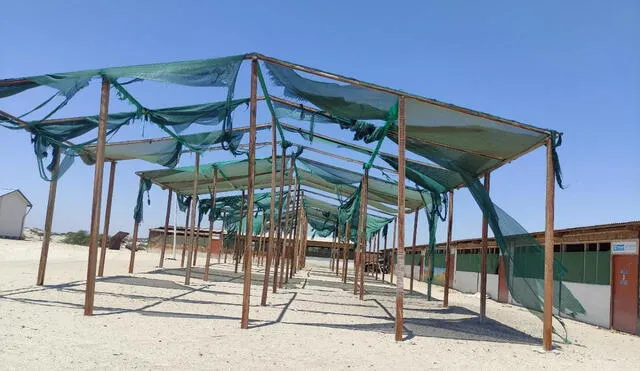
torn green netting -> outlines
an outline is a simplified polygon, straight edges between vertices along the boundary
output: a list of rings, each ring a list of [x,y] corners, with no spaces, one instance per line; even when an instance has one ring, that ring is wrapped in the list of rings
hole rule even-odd
[[[183,135],[179,136],[181,140],[175,140],[172,136],[163,140],[151,140],[125,144],[117,143],[106,145],[104,157],[109,160],[114,161],[118,161],[134,159],[139,159],[171,168],[175,167],[179,161],[183,150],[183,142],[189,143],[190,148],[196,147],[204,149],[223,142],[229,142],[234,144],[230,145],[237,147],[243,138],[244,133],[234,131],[229,134],[221,130],[215,131]],[[95,162],[95,145],[87,146],[79,151],[81,159],[87,164],[92,166]]]
[[[188,195],[176,194],[176,198],[179,209],[182,212],[186,212],[189,207],[191,203],[192,196]]]
[[[141,158],[168,166],[175,166],[183,146],[199,153],[213,144],[228,143],[230,148],[237,148],[242,137],[241,133],[223,131],[185,135],[177,134],[192,125],[216,125],[223,121],[228,114],[239,106],[247,103],[248,99],[239,99],[229,102],[220,102],[159,109],[155,110],[145,109],[141,111],[116,113],[108,115],[107,126],[107,137],[113,136],[122,126],[131,124],[136,120],[146,120],[164,128],[176,142],[172,147],[165,142],[154,145],[159,146],[164,144],[164,148],[158,148],[159,154],[154,152],[149,143],[129,146],[122,151],[122,147],[107,146],[107,151],[112,150],[125,159],[135,158],[137,153]],[[27,129],[31,134],[40,174],[43,179],[49,181],[54,179],[51,173],[55,160],[54,151],[65,154],[56,178],[60,178],[73,163],[77,155],[85,156],[84,161],[92,164],[91,152],[95,152],[96,137],[71,146],[68,141],[86,134],[99,126],[99,116],[95,115],[71,119],[56,120],[51,122],[34,121],[26,122]],[[2,126],[16,130],[24,129],[16,122],[6,120],[0,122]],[[45,165],[43,160],[48,157],[53,158],[49,165]],[[131,149],[131,153],[127,153],[126,149]],[[169,127],[175,128],[169,131]]]
[[[137,198],[136,205],[134,209],[134,220],[136,224],[137,224],[143,221],[143,203],[144,193],[147,192],[147,202],[149,206],[150,204],[149,191],[152,185],[151,181],[146,179],[140,178],[139,187]]]
[[[543,311],[544,284],[544,250],[533,236],[528,233],[519,223],[491,201],[490,196],[478,179],[474,177],[458,165],[458,160],[451,159],[434,147],[424,147],[423,151],[428,152],[429,158],[437,164],[458,174],[467,187],[486,218],[493,232],[503,258],[509,291],[513,300],[524,307],[532,310],[536,315]],[[572,317],[578,314],[585,314],[585,309],[562,282],[562,278],[567,272],[565,267],[554,258],[554,307],[564,314]],[[424,171],[424,166],[413,163],[406,163],[407,176],[418,185],[428,187],[418,175]],[[397,168],[397,161],[388,158],[384,158],[392,167]],[[560,335],[564,340],[568,341],[565,327],[565,335]],[[560,318],[556,317],[559,322],[564,326]]]

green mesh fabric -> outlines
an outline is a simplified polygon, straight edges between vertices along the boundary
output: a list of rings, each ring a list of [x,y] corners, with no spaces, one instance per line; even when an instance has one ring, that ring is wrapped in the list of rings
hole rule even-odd
[[[114,135],[123,125],[128,125],[137,120],[149,121],[165,129],[172,137],[174,142],[171,146],[168,142],[151,145],[151,143],[130,145],[126,148],[106,145],[106,157],[113,160],[138,158],[171,167],[176,165],[183,146],[193,151],[201,151],[213,144],[226,143],[234,150],[242,138],[241,133],[226,131],[215,131],[182,136],[177,134],[193,125],[218,125],[237,107],[248,102],[247,98],[227,102],[221,102],[166,108],[155,110],[145,109],[141,111],[109,114],[107,124],[107,137]],[[48,166],[44,166],[44,159],[48,157],[55,159],[53,152],[55,148],[66,153],[57,175],[59,179],[72,164],[74,157],[79,154],[87,164],[92,164],[95,156],[95,137],[70,147],[67,142],[90,132],[98,127],[99,116],[87,116],[78,118],[27,122],[27,128],[31,133],[41,178],[52,181],[52,176],[45,170],[52,168],[53,160]],[[7,120],[0,121],[0,125],[11,129],[20,130],[25,129],[16,122]]]
[[[118,143],[108,144],[105,147],[105,160],[117,161],[138,159],[157,164],[171,168],[175,167],[179,161],[183,150],[183,142],[189,143],[190,148],[199,147],[197,148],[205,149],[217,144],[227,141],[234,143],[233,146],[237,147],[245,134],[242,132],[231,131],[230,138],[226,132],[220,130],[215,131],[191,134],[179,136],[180,140],[170,137],[159,140],[122,144]],[[91,165],[95,164],[95,153],[96,147],[93,145],[86,146],[79,152],[82,159],[86,164]]]
[[[60,95],[71,96],[88,85],[91,79],[103,76],[113,80],[126,79],[147,80],[189,86],[208,87],[230,87],[234,85],[240,65],[244,59],[244,55],[237,55],[228,57],[189,61],[139,65],[88,70],[73,72],[51,74],[14,79],[0,80],[0,98],[7,97],[38,86],[47,86],[57,90]]]
[[[266,62],[265,63],[272,80],[276,85],[284,87],[286,96],[296,99],[308,101],[325,111],[348,120],[362,120],[373,119],[386,120],[388,111],[395,103],[397,98],[393,95],[351,85],[341,85],[334,83],[320,82],[304,78],[290,68]]]
[[[143,221],[143,203],[144,193],[147,192],[147,201],[150,205],[150,201],[148,193],[152,185],[151,181],[141,178],[140,179],[136,205],[134,209],[134,219],[135,223],[139,223]]]

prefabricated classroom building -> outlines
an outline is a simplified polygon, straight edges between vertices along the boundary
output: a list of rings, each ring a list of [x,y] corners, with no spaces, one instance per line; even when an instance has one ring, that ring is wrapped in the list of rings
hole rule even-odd
[[[603,327],[640,335],[640,286],[638,245],[640,237],[640,221],[555,230],[554,257],[566,267],[568,272],[563,278],[562,282],[580,302],[586,310],[586,314],[576,316],[577,320]],[[465,239],[451,242],[451,268],[450,284],[454,289],[466,293],[475,293],[480,291],[480,277],[481,239]],[[488,240],[487,273],[487,295],[500,302],[518,305],[509,294],[506,275],[499,250],[493,238]],[[445,243],[437,244],[437,252],[434,258],[434,282],[443,283],[444,277],[444,259]],[[544,239],[544,231],[531,234],[541,244]],[[415,278],[419,273],[418,257],[416,253]],[[406,263],[410,272],[411,259],[408,255]],[[510,246],[512,250],[520,246]]]

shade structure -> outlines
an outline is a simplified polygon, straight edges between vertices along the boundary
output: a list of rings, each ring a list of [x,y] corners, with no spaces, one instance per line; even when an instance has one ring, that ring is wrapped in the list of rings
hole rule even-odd
[[[64,100],[40,121],[23,122],[20,118],[0,111],[6,127],[28,130],[32,135],[41,175],[46,180],[54,180],[70,165],[67,159],[76,155],[78,147],[68,141],[97,128],[95,122],[68,126],[57,133],[44,127],[45,121],[94,78],[102,77],[103,95],[97,147],[104,146],[104,137],[131,121],[127,118],[152,117],[161,110],[151,110],[129,93],[125,86],[145,79],[190,86],[215,86],[227,89],[227,98],[216,117],[218,123],[223,122],[222,133],[228,135],[232,128],[231,115],[236,77],[243,59],[252,59],[252,108],[255,114],[255,84],[258,77],[266,101],[280,134],[283,150],[288,145],[279,119],[286,117],[309,121],[311,129],[304,139],[314,140],[314,124],[334,124],[353,133],[354,140],[377,144],[370,152],[371,158],[365,166],[365,174],[377,155],[399,171],[401,185],[405,176],[417,184],[416,188],[394,187],[394,183],[371,177],[367,182],[357,172],[351,173],[303,158],[297,159],[295,172],[298,184],[347,198],[340,205],[338,221],[344,224],[344,212],[354,221],[362,189],[368,204],[376,202],[388,208],[396,202],[412,210],[425,209],[432,236],[437,214],[441,216],[446,202],[446,191],[462,186],[468,187],[491,227],[501,251],[509,263],[509,290],[516,300],[532,309],[542,310],[540,281],[544,274],[546,303],[551,303],[554,272],[560,281],[565,271],[561,264],[552,260],[553,202],[553,177],[562,186],[557,149],[562,141],[559,133],[457,106],[254,53],[243,55],[195,61],[109,68],[0,80],[0,98],[10,96],[38,86],[47,86],[56,90],[57,94],[34,109],[38,109],[58,96]],[[528,238],[521,226],[493,202],[478,180],[483,175],[542,145],[547,145],[547,235],[544,254],[535,240]],[[247,168],[236,162],[220,165],[221,191],[247,189]],[[192,180],[184,169],[171,173],[159,173],[157,179],[142,178],[141,190],[150,182],[167,186],[185,195],[191,192]],[[137,107],[133,116],[110,117],[106,115],[110,85],[123,99]],[[176,144],[147,152],[137,148],[140,156],[129,156],[175,167]],[[180,142],[180,127],[199,121],[187,112],[186,123],[180,123],[180,115],[150,120]],[[427,160],[431,164],[401,163],[394,157],[379,153],[380,146],[385,139],[398,143],[398,157],[404,162],[405,149]],[[272,83],[288,97],[296,100],[296,104],[287,104],[283,98],[273,102],[269,97],[275,97],[265,83],[258,60],[267,71]],[[528,259],[511,256],[510,245],[524,243],[531,247]],[[256,167],[255,181],[258,188],[271,185],[271,174]],[[581,313],[585,308],[560,296],[561,310],[567,313]],[[95,190],[100,186],[103,154],[97,150]],[[221,141],[228,144],[234,144],[233,138],[212,138],[216,134],[208,133],[205,146]],[[546,254],[544,273],[525,269],[528,265],[541,266]],[[98,219],[92,218],[92,240],[96,240]],[[550,339],[550,321],[545,317],[545,339]],[[44,166],[42,158],[51,151],[52,164]],[[193,193],[209,193],[205,181]],[[203,168],[200,176],[211,179],[211,169]],[[340,82],[332,83],[311,78],[309,74]],[[405,211],[402,207],[398,224],[403,229]],[[59,166],[53,166],[63,153],[68,155]],[[563,287],[554,291],[570,296],[570,290]],[[45,175],[55,167],[57,174]],[[546,314],[550,315],[550,306],[545,306]],[[126,157],[114,152],[113,157]],[[285,174],[282,168],[275,175]],[[94,193],[94,202],[100,194]],[[396,194],[405,194],[397,200]],[[202,148],[189,148],[198,152]]]

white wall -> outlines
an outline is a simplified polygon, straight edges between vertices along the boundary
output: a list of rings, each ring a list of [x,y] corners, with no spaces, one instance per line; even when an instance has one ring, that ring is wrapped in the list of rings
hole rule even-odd
[[[0,236],[14,237],[18,238],[22,236],[22,232],[24,219],[27,210],[27,206],[23,198],[16,192],[12,192],[0,197]]]
[[[611,286],[607,285],[599,285],[578,283],[564,282],[564,284],[584,307],[586,311],[586,315],[578,315],[575,319],[603,327],[610,328],[610,314],[611,292]]]
[[[479,274],[476,272],[456,271],[454,275],[453,288],[461,292],[468,293],[474,293],[478,292]]]
[[[490,298],[497,301],[498,299],[498,275],[496,274],[487,274],[487,293]],[[478,290],[479,292],[479,287]]]
[[[568,290],[578,300],[585,310],[585,314],[576,315],[575,319],[584,322],[607,328],[610,328],[610,320],[611,287],[608,285],[600,285],[579,283],[567,282],[563,282],[563,290]],[[532,279],[528,278],[521,281],[524,284],[526,282],[533,287],[536,287],[541,293],[543,291],[544,281],[540,279]],[[510,295],[510,303],[516,305],[520,304],[514,300]],[[556,299],[558,295],[557,291],[554,295]],[[558,286],[557,284],[553,286],[557,290]],[[567,295],[567,292],[563,292],[563,296]],[[519,285],[518,280],[514,284]]]

